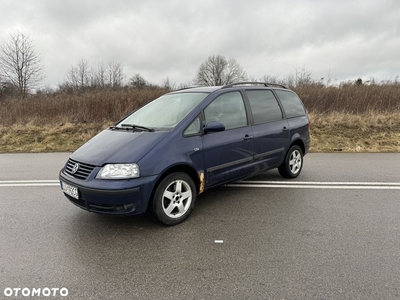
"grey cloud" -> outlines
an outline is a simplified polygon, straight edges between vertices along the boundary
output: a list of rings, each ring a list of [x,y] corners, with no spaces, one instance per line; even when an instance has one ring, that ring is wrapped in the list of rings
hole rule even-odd
[[[88,60],[91,65],[112,61],[121,62],[128,77],[138,72],[152,82],[159,82],[167,77],[176,82],[188,82],[193,78],[200,63],[210,55],[217,54],[235,58],[245,69],[251,77],[260,78],[264,75],[274,75],[285,76],[293,73],[295,68],[304,66],[313,72],[316,78],[325,77],[331,69],[338,80],[373,75],[396,77],[400,72],[400,64],[397,59],[397,52],[399,48],[400,2],[387,0],[381,1],[366,0],[350,1],[291,1],[287,0],[275,1],[250,0],[246,2],[236,0],[210,1],[186,1],[172,0],[124,1],[30,0],[21,5],[18,1],[4,0],[0,3],[0,43],[6,40],[9,33],[20,28],[31,35],[35,41],[45,64],[49,84],[57,84],[64,79],[69,67],[81,58]]]

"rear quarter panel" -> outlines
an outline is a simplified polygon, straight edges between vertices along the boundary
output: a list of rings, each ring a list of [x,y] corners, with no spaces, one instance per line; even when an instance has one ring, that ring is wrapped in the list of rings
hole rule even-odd
[[[302,116],[300,117],[299,117],[288,119],[288,122],[290,130],[290,139],[288,142],[288,147],[294,142],[300,138],[303,142],[305,146],[305,155],[308,151],[310,140],[309,130],[308,125],[309,127],[309,121],[307,116]]]

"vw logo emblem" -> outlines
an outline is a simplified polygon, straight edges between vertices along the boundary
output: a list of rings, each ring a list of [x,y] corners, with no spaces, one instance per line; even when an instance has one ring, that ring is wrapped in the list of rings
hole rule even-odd
[[[72,174],[74,174],[78,171],[79,167],[79,164],[77,163],[76,162],[71,171]]]

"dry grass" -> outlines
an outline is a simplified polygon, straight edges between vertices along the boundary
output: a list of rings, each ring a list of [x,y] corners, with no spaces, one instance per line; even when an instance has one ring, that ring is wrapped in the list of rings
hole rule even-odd
[[[333,112],[328,114],[310,113],[312,142],[310,152],[316,152],[400,152],[400,112],[383,114],[368,113],[359,115]],[[40,126],[30,123],[24,125],[18,124],[6,127],[0,125],[0,152],[65,152],[73,151],[100,131],[113,123],[111,120],[103,123],[84,123],[76,124],[72,123]]]
[[[168,90],[156,87],[145,89],[134,89],[125,87],[118,90],[88,90],[78,93],[68,93],[58,92],[31,96],[26,99],[10,98],[0,98],[0,152],[39,152],[72,151],[103,129],[149,101],[167,92]],[[325,87],[319,84],[312,84],[300,86],[293,89],[302,99],[309,113],[311,121],[312,152],[330,152],[334,151],[353,152],[400,152],[400,85],[397,82],[379,85],[365,85],[343,84],[338,87]]]
[[[336,112],[355,114],[363,114],[371,112],[380,113],[384,113],[396,111],[400,111],[400,84],[396,83],[391,83],[379,85],[374,84],[370,85],[366,85],[342,84],[338,87],[332,86],[326,87],[319,84],[312,84],[295,87],[294,91],[300,96],[309,112],[327,113]]]
[[[52,125],[40,126],[32,124],[20,125],[14,125],[7,127],[0,127],[0,134],[2,137],[0,143],[0,153],[15,152],[66,152],[73,151],[86,141],[108,126],[105,124],[75,124],[69,123],[64,125]]]
[[[313,152],[332,152],[336,151],[351,152],[400,152],[400,112],[388,113],[368,113],[357,115],[346,113],[342,113],[332,112],[334,113],[322,114],[310,113],[312,146],[310,150]]]
[[[18,124],[50,125],[64,123],[104,123],[108,120],[112,120],[117,121],[132,111],[169,91],[161,88],[143,89],[122,88],[118,90],[88,90],[84,92],[71,94],[67,93],[57,92],[50,94],[31,95],[30,97],[24,99],[16,98],[3,99],[0,103],[0,125],[7,126]]]

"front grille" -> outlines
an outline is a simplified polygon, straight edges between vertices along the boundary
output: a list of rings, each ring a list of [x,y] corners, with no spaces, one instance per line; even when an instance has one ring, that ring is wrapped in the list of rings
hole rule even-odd
[[[95,167],[95,166],[78,162],[74,160],[70,159],[69,159],[66,166],[65,171],[68,175],[72,176],[75,178],[84,180],[88,177]],[[74,172],[73,172],[76,168],[76,164],[79,164],[78,169]]]

